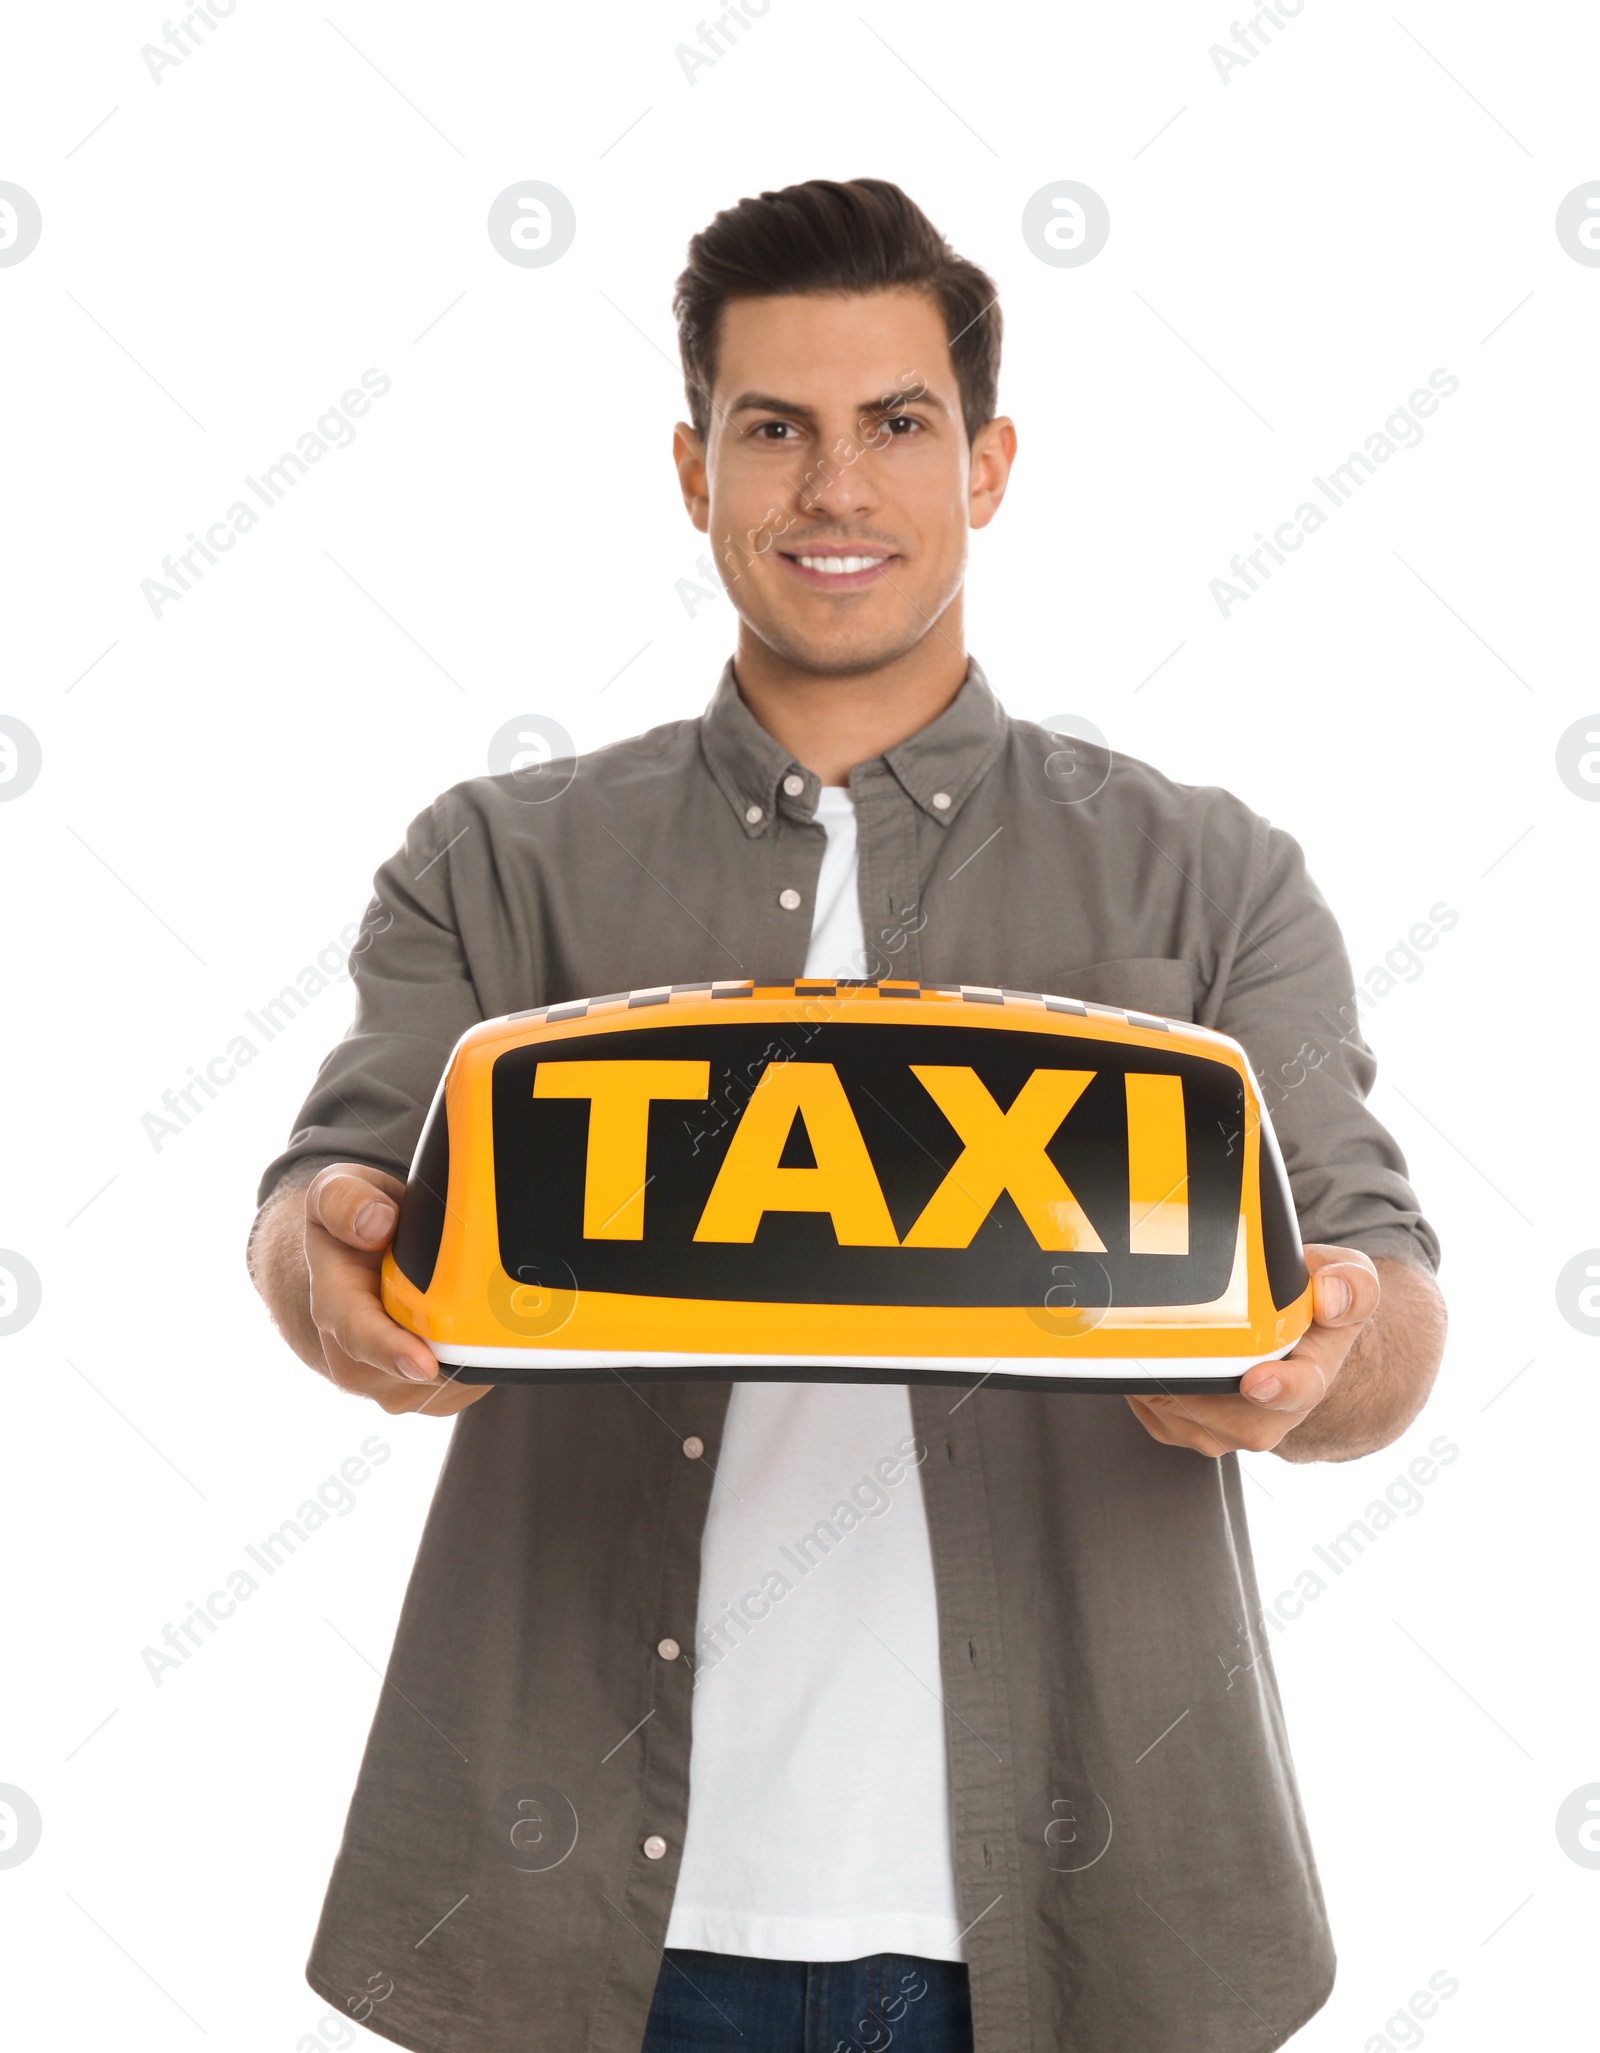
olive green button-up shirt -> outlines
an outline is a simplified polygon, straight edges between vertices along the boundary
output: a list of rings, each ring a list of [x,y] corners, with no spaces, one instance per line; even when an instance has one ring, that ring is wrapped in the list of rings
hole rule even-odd
[[[1259,2053],[1288,2039],[1327,1998],[1335,1961],[1260,1612],[1238,1466],[1155,1443],[1119,1396],[919,1385],[910,1389],[935,1576],[949,1767],[950,1806],[978,2053]],[[621,1370],[587,1385],[499,1388],[455,1418],[307,1970],[316,1991],[379,2034],[426,2053],[638,2053],[662,1956],[688,1810],[694,1670],[660,1645],[694,1647],[701,1548],[731,1386],[710,1381],[632,1383]],[[1375,1063],[1354,1019],[1345,945],[1294,840],[1221,788],[1178,785],[1147,765],[1006,717],[975,661],[952,705],[914,737],[852,771],[867,961],[858,973],[1059,993],[1200,1023],[1235,1037],[1251,1056],[1279,1137],[1304,1237],[1437,1267],[1438,1250],[1394,1141],[1365,1106]],[[730,661],[707,712],[576,760],[456,785],[422,813],[382,869],[352,958],[357,1018],[323,1064],[288,1147],[265,1171],[260,1195],[339,1159],[404,1173],[453,1042],[477,1020],[586,995],[712,978],[787,982],[803,974],[825,832],[814,816],[820,780],[760,727],[738,696]]]

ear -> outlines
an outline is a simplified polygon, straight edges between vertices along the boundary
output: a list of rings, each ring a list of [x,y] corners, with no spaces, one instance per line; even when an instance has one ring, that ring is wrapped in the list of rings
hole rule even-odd
[[[673,436],[673,458],[685,506],[696,529],[703,533],[709,530],[709,484],[707,475],[704,441],[690,424],[681,421],[675,425]]]
[[[986,527],[995,516],[1003,499],[1017,450],[1017,437],[1014,424],[1009,417],[997,416],[983,427],[973,439],[969,456],[969,526],[974,529]]]

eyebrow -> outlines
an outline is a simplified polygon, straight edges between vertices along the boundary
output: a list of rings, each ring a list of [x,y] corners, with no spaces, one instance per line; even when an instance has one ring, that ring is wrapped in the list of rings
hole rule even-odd
[[[857,414],[893,414],[912,404],[924,405],[948,417],[950,410],[942,398],[925,388],[908,388],[858,403]],[[747,391],[736,398],[726,410],[728,417],[746,411],[759,410],[806,422],[814,421],[817,413],[813,408],[769,394]]]

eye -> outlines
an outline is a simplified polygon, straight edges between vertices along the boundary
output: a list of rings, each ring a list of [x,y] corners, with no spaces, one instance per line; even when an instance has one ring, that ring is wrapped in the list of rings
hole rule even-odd
[[[912,439],[911,431],[925,432],[925,424],[915,416],[903,413],[894,415],[862,416],[861,431],[869,445],[880,445],[886,439]]]
[[[760,423],[751,431],[753,439],[766,439],[775,443],[781,439],[788,439],[790,434],[797,432],[793,423],[782,420],[773,420]],[[768,429],[784,431],[782,436],[767,433]]]

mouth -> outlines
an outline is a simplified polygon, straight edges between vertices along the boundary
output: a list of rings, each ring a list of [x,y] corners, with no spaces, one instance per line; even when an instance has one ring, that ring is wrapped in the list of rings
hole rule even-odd
[[[880,581],[897,558],[893,553],[876,549],[835,547],[801,551],[777,551],[793,573],[817,590],[839,593],[863,589]]]

